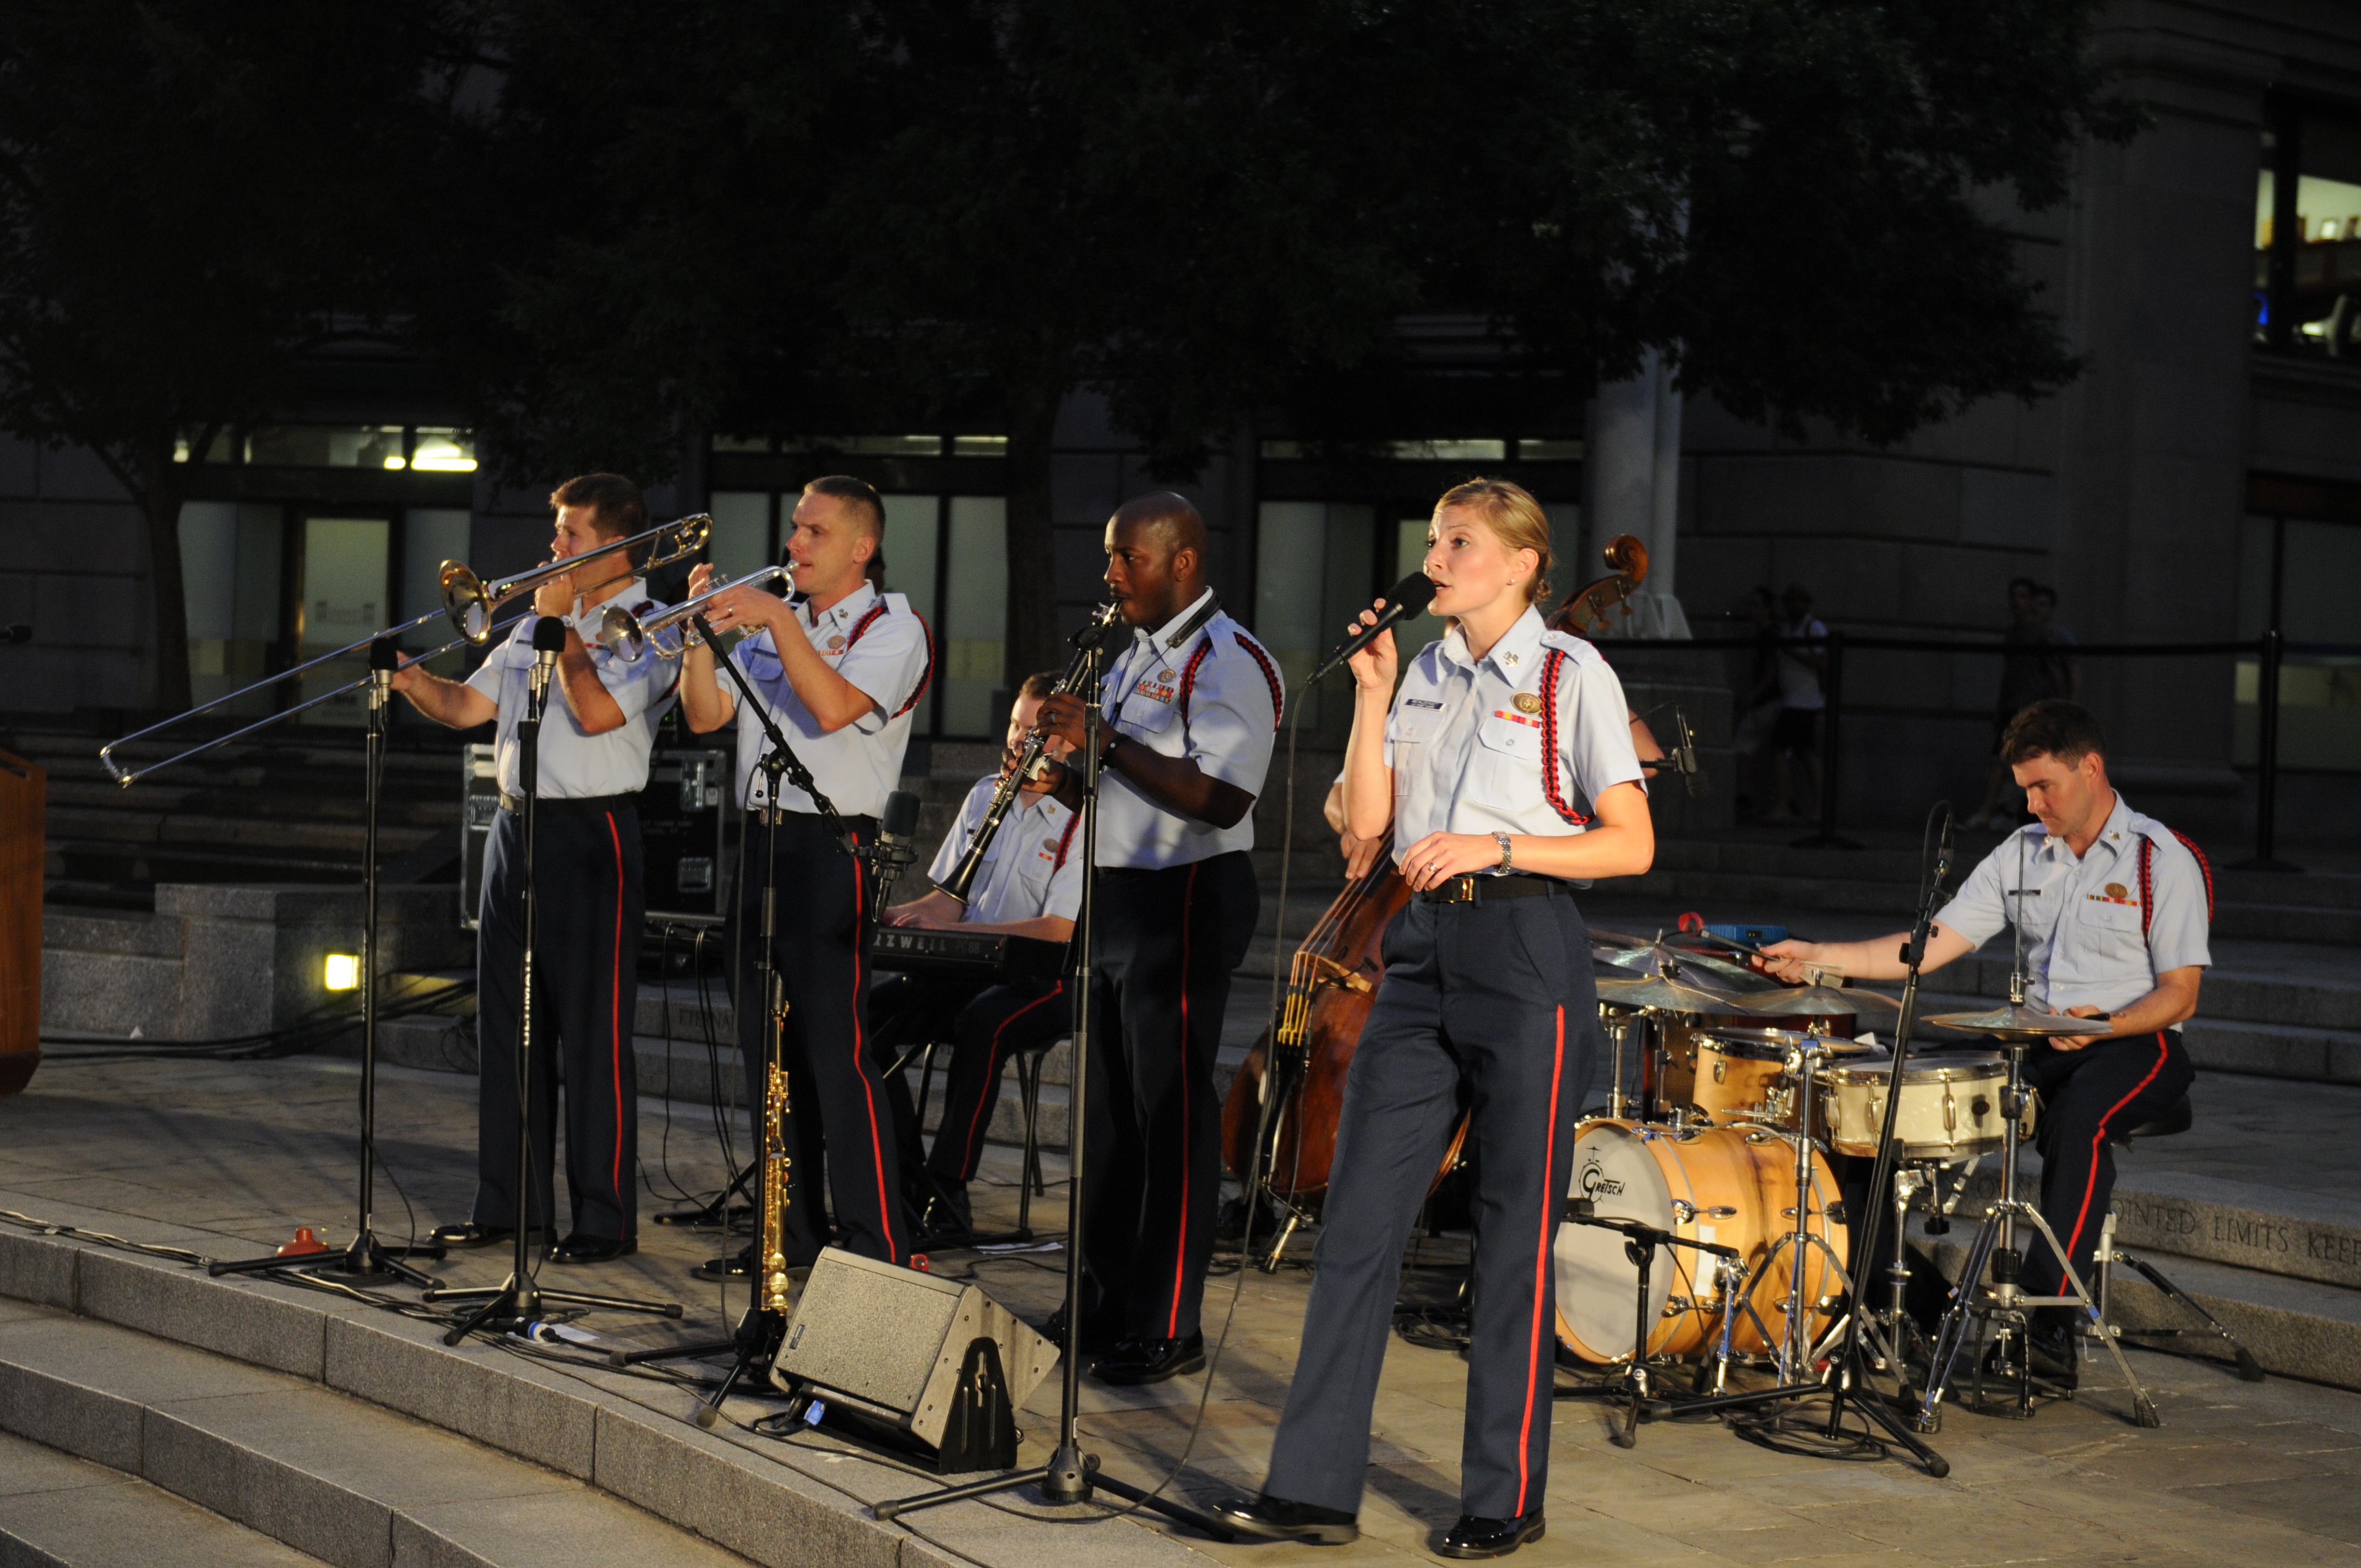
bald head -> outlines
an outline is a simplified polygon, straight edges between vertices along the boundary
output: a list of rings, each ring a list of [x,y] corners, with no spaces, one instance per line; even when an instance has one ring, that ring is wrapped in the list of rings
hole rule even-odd
[[[1105,544],[1109,559],[1106,581],[1123,604],[1126,617],[1134,625],[1159,625],[1203,593],[1208,531],[1199,511],[1186,499],[1171,492],[1159,492],[1128,500],[1113,514],[1106,527]]]
[[[1112,528],[1137,531],[1141,538],[1154,540],[1168,554],[1188,549],[1202,562],[1207,546],[1207,531],[1202,516],[1191,502],[1176,493],[1167,491],[1137,498],[1123,504],[1109,520]]]

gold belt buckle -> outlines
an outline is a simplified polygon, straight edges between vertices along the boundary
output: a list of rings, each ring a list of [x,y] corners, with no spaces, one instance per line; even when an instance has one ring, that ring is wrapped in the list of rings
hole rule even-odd
[[[1454,903],[1476,903],[1478,898],[1475,876],[1463,875],[1450,879],[1447,884],[1449,890],[1444,901]]]

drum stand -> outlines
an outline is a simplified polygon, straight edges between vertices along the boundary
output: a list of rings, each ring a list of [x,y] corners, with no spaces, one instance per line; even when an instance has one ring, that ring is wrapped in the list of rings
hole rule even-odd
[[[1622,1396],[1628,1398],[1620,1430],[1611,1434],[1613,1443],[1627,1450],[1636,1445],[1636,1430],[1647,1405],[1673,1402],[1650,1391],[1647,1345],[1652,1327],[1650,1287],[1653,1258],[1658,1248],[1686,1247],[1713,1256],[1723,1294],[1723,1321],[1716,1380],[1717,1387],[1731,1355],[1731,1334],[1736,1314],[1740,1254],[1732,1247],[1685,1238],[1636,1220],[1598,1216],[1589,1199],[1569,1201],[1564,1221],[1614,1231],[1625,1236],[1624,1252],[1637,1271],[1635,1339],[1630,1365],[1623,1378],[1615,1382],[1554,1389],[1554,1398]],[[1680,1413],[1719,1401],[1680,1402]]]
[[[2004,1038],[2000,1043],[2008,1065],[2003,1101],[2004,1134],[1999,1196],[1988,1209],[1971,1245],[1938,1334],[1916,1420],[1921,1431],[1933,1430],[1938,1406],[1972,1317],[1984,1322],[2004,1344],[2011,1336],[2025,1337],[2029,1325],[2028,1310],[2045,1306],[2076,1306],[2094,1323],[2102,1321],[2101,1310],[2038,1209],[2015,1195],[2021,1116],[2027,1098],[2021,1076],[2029,1042]],[[2050,1247],[2071,1294],[2049,1296],[2026,1295],[2020,1282],[2023,1255],[2016,1245],[2015,1229],[2018,1221],[2031,1223]],[[2114,1334],[2099,1333],[2132,1393],[2134,1420],[2140,1428],[2155,1428],[2162,1424],[2157,1408],[2133,1373]],[[2028,1354],[2011,1414],[2018,1420],[2031,1417],[2034,1377]],[[2020,985],[2012,985],[2012,1005],[2022,1001]],[[1988,1264],[1993,1278],[1989,1288],[1981,1286]]]

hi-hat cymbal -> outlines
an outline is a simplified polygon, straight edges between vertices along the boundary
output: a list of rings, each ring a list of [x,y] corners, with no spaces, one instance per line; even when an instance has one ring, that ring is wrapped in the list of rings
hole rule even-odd
[[[1878,1010],[1898,1012],[1898,1003],[1885,995],[1866,990],[1817,985],[1747,994],[1742,1001],[1747,1011],[1771,1015],[1808,1016],[1850,1015]]]
[[[1982,1012],[1948,1014],[1931,1016],[1928,1023],[1949,1028],[2005,1040],[2032,1041],[2051,1037],[2105,1033],[2104,1021],[2064,1016],[2019,1003],[2005,1005]]]
[[[1741,1010],[1734,996],[1657,974],[1621,979],[1601,979],[1596,982],[1600,1001],[1625,1006],[1655,1008],[1673,1012],[1724,1014]]]

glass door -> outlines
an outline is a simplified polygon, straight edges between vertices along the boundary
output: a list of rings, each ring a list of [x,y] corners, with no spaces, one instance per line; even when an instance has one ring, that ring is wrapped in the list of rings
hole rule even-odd
[[[390,621],[389,588],[393,525],[388,517],[305,516],[301,526],[292,637],[299,661],[309,660],[385,629]],[[299,701],[354,682],[368,672],[365,653],[335,662],[305,676]],[[311,710],[303,717],[311,722],[352,725],[364,723],[365,712],[360,694],[355,691]]]

